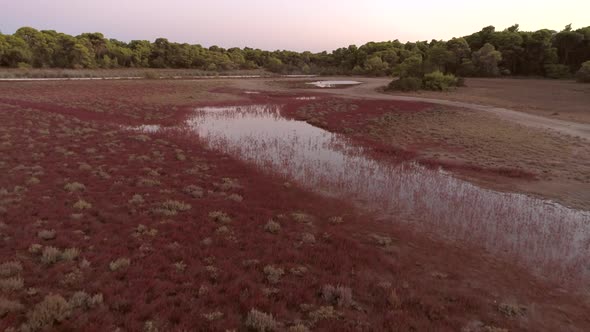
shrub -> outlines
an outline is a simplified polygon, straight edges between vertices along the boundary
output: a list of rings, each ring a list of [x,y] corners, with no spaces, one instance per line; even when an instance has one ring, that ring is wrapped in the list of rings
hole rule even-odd
[[[252,330],[260,332],[264,332],[277,330],[278,326],[279,325],[271,314],[267,314],[263,312],[259,311],[253,308],[248,314],[247,318],[245,323],[246,327]]]
[[[53,230],[42,230],[37,233],[38,237],[44,240],[51,240],[55,238],[56,234],[55,230],[51,229]]]
[[[61,258],[61,254],[60,250],[54,247],[48,246],[43,249],[42,256],[41,258],[42,262],[48,265],[58,262]]]
[[[126,258],[119,258],[114,261],[110,262],[109,267],[111,271],[116,271],[118,270],[127,268],[130,264],[130,259]]]
[[[266,279],[272,284],[275,284],[279,282],[281,277],[284,275],[284,271],[282,268],[278,268],[271,265],[268,265],[264,267],[264,274],[266,275]]]
[[[578,71],[576,75],[576,77],[579,82],[586,83],[590,83],[590,61],[587,61],[583,63],[581,67]]]
[[[44,300],[36,305],[27,315],[27,328],[34,331],[37,330],[46,329],[52,326],[56,322],[62,322],[70,316],[71,312],[71,308],[68,302],[60,295],[52,294],[45,296]]]
[[[279,223],[272,221],[274,220],[269,220],[265,225],[264,227],[265,231],[266,231],[272,234],[277,234],[281,229],[281,227]]]
[[[0,277],[10,277],[14,275],[18,274],[21,272],[23,268],[21,263],[16,261],[8,261],[10,262],[5,262],[1,264],[0,265]]]
[[[166,201],[161,203],[159,207],[153,209],[154,212],[160,214],[167,216],[172,216],[177,215],[179,211],[182,212],[191,209],[191,205],[180,201],[172,200],[168,200]]]
[[[86,190],[85,189],[85,185],[78,182],[74,182],[70,183],[67,183],[64,187],[65,190],[69,192],[82,191]]]
[[[428,90],[439,91],[446,91],[452,87],[456,87],[458,80],[454,75],[450,74],[445,74],[439,71],[435,71],[424,75],[423,81],[423,85],[424,89]]]
[[[13,301],[2,297],[0,297],[0,317],[2,317],[8,313],[11,312],[15,312],[20,311],[24,309],[24,307],[21,303],[17,301]]]
[[[414,77],[406,77],[396,80],[392,81],[388,86],[389,91],[390,90],[395,90],[407,92],[408,91],[417,91],[421,89],[422,87],[422,81],[420,78]]]
[[[9,292],[19,290],[23,288],[24,284],[24,280],[20,277],[9,277],[11,278],[4,279],[0,279],[0,290],[4,292]]]
[[[92,204],[85,201],[81,199],[79,199],[73,206],[75,209],[80,210],[84,210],[92,208]]]
[[[331,304],[336,305],[342,307],[349,307],[354,303],[352,297],[352,291],[349,287],[339,286],[334,287],[334,286],[328,284],[323,286],[321,293],[323,299]]]
[[[560,64],[549,64],[545,65],[545,76],[549,78],[558,79],[562,79],[569,78],[571,75],[569,66]]]
[[[79,249],[75,248],[66,248],[61,255],[61,259],[65,261],[72,261],[76,259],[79,255],[80,253]]]

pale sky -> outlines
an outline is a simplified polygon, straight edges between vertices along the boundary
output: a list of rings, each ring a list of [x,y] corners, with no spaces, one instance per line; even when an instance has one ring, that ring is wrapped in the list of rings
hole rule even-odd
[[[10,34],[22,26],[30,26],[40,30],[48,29],[75,35],[85,32],[102,32],[107,37],[127,41],[138,39],[155,40],[158,36],[177,42],[184,42],[206,46],[217,45],[225,48],[246,46],[268,50],[285,49],[297,51],[309,50],[314,52],[344,47],[353,44],[360,45],[370,41],[381,41],[397,39],[407,41],[442,39],[467,35],[489,25],[494,25],[498,31],[516,23],[520,24],[521,30],[534,30],[545,28],[560,30],[567,24],[572,23],[575,29],[590,25],[590,0],[495,0],[491,1],[459,0],[433,1],[353,0],[217,0],[211,1],[191,0],[0,0],[0,32]]]

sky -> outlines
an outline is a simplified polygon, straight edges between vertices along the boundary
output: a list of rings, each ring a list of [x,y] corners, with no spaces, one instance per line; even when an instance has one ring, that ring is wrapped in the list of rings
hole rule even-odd
[[[575,29],[590,25],[590,0],[501,0],[485,1],[469,0],[421,1],[367,0],[217,0],[213,1],[193,0],[17,0],[0,0],[0,33],[11,34],[20,27],[29,26],[41,30],[55,30],[73,35],[85,32],[102,32],[106,37],[127,41],[137,39],[154,40],[160,36],[171,41],[202,45],[206,47],[217,45],[225,48],[246,46],[268,50],[286,49],[297,51],[328,51],[353,44],[360,45],[370,41],[382,41],[398,39],[403,42],[410,41],[452,38],[467,35],[489,25],[494,25],[498,31],[517,23],[522,30],[537,30],[543,28],[559,30],[571,22]]]

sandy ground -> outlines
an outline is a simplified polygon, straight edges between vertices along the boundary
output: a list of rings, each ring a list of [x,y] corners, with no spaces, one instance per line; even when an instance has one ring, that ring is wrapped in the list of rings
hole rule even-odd
[[[590,88],[586,85],[576,83],[568,81],[522,80],[505,79],[501,80],[491,80],[479,79],[467,80],[468,88],[461,88],[456,91],[447,93],[433,92],[407,93],[396,93],[392,92],[384,93],[379,90],[391,82],[390,78],[371,78],[353,77],[352,79],[364,83],[359,85],[341,89],[297,89],[303,91],[310,91],[334,94],[354,98],[367,98],[385,100],[398,100],[427,102],[442,105],[462,108],[495,114],[502,118],[525,125],[542,129],[550,129],[567,135],[584,138],[590,140],[590,94]],[[239,82],[239,84],[251,88],[265,88],[259,80],[249,82]],[[351,80],[351,77],[329,77],[321,79],[332,80]],[[275,89],[283,89],[286,85],[265,83]],[[492,85],[496,90],[475,87],[479,85]],[[273,82],[296,82],[301,80],[275,80]],[[553,115],[555,113],[564,113],[563,120]],[[489,90],[495,92],[490,95]],[[469,87],[472,83],[474,87]],[[535,90],[535,94],[530,93]]]
[[[209,150],[192,137],[162,134],[150,135],[129,131],[124,127],[143,124],[178,125],[195,106],[232,103],[247,96],[217,92],[231,85],[252,88],[266,86],[264,80],[238,81],[29,82],[0,84],[0,172],[0,255],[0,328],[76,330],[248,330],[263,326],[281,330],[500,331],[585,331],[589,330],[587,284],[573,290],[548,280],[539,280],[522,267],[460,243],[449,244],[434,234],[417,234],[403,223],[384,223],[371,215],[365,215],[345,202],[318,196],[231,158]],[[425,119],[411,117],[406,119],[384,118],[385,127],[374,127],[378,138],[391,121],[410,123],[412,128],[432,119],[429,113]],[[441,126],[486,119],[470,118],[470,112],[459,112]],[[434,133],[453,137],[439,127]]]

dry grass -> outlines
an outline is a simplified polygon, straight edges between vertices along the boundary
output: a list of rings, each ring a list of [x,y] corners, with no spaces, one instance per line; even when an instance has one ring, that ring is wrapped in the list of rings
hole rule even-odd
[[[22,265],[20,262],[16,261],[10,261],[0,264],[0,278],[4,278],[13,276],[21,273],[23,269]]]
[[[340,307],[351,307],[354,303],[352,294],[352,290],[348,287],[340,286],[333,286],[328,284],[323,286],[321,292],[322,298],[327,302],[333,305],[336,305]]]
[[[143,196],[138,194],[135,194],[128,202],[129,204],[136,205],[140,205],[144,203],[145,202]]]
[[[313,311],[309,312],[308,316],[313,323],[315,323],[322,320],[332,319],[337,318],[339,313],[332,307],[334,306],[323,306]]]
[[[119,258],[115,260],[110,262],[109,267],[111,271],[116,271],[125,269],[129,266],[131,262],[130,259],[126,258]]]
[[[281,229],[281,225],[278,223],[272,220],[269,220],[265,225],[264,227],[265,231],[266,231],[272,234],[277,234]]]
[[[284,274],[284,270],[282,268],[273,266],[274,265],[268,265],[264,267],[263,271],[265,275],[266,279],[269,283],[274,284],[279,283],[279,282],[281,278]]]
[[[61,255],[61,259],[65,261],[72,261],[76,259],[80,254],[80,250],[77,248],[68,248],[64,250]]]
[[[24,306],[18,301],[8,299],[0,296],[0,318],[4,317],[7,314],[13,312],[18,312],[24,310]]]
[[[231,222],[231,217],[224,212],[220,211],[211,211],[208,216],[214,221],[217,223],[222,224],[227,224]]]
[[[218,311],[214,311],[214,312],[202,314],[202,317],[209,321],[213,321],[217,320],[222,319],[224,315],[222,312]]]
[[[245,326],[249,329],[259,332],[263,332],[276,331],[281,325],[274,319],[273,315],[262,312],[255,309],[251,309],[247,317],[245,322]]]
[[[40,239],[45,240],[51,240],[55,238],[56,237],[56,233],[55,230],[51,229],[53,230],[42,230],[37,233],[37,235]]]
[[[41,261],[45,264],[50,265],[58,262],[61,258],[61,251],[57,248],[49,246],[43,248],[42,252]]]
[[[92,208],[92,204],[82,199],[80,199],[72,206],[77,210],[86,210]]]
[[[526,315],[525,314],[527,310],[526,306],[511,303],[502,303],[498,305],[498,310],[503,314],[508,317],[513,317]]]
[[[194,185],[187,185],[183,190],[183,192],[189,195],[194,198],[201,198],[204,196],[204,192],[202,188],[198,186]]]
[[[71,192],[84,191],[86,188],[84,184],[77,182],[71,182],[73,183],[68,183],[64,186],[64,190]]]
[[[42,302],[36,304],[34,308],[27,313],[27,321],[22,330],[27,331],[34,331],[51,328],[55,323],[59,323],[68,318],[71,314],[71,306],[61,295],[51,294],[44,297]]]
[[[0,290],[4,292],[13,292],[22,289],[24,286],[24,280],[20,277],[8,277],[10,278],[0,279]]]
[[[160,214],[166,216],[174,216],[181,212],[187,211],[191,209],[191,205],[180,201],[172,200],[168,200],[163,202],[157,207],[151,210],[155,213]]]

